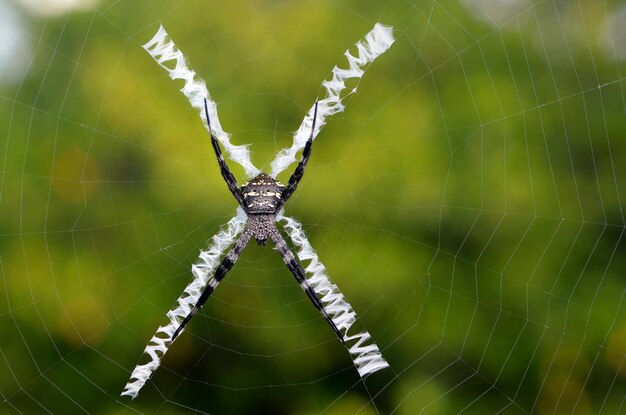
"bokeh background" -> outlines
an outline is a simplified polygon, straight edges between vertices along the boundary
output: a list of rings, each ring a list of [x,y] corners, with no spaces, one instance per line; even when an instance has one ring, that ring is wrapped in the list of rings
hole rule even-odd
[[[231,1],[0,0],[0,413],[193,413],[352,414],[618,413],[626,411],[625,201],[626,189],[626,4],[619,0]],[[206,131],[179,88],[141,47],[162,23],[217,101],[221,122],[236,144],[250,143],[255,164],[266,168],[277,150],[287,145],[334,65],[346,66],[342,55],[378,21],[395,26],[396,44],[369,68],[344,112],[333,117],[316,140],[306,175],[286,211],[301,221],[322,260],[393,367],[361,382],[346,352],[294,282],[275,251],[252,244],[134,401],[119,396],[145,345],[191,277],[190,268],[199,251],[234,213],[235,203],[222,180]],[[244,172],[231,162],[241,183]]]

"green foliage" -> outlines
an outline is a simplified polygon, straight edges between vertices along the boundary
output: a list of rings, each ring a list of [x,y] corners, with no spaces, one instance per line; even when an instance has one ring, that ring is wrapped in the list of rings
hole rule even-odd
[[[107,413],[183,413],[188,408],[211,413],[435,413],[527,413],[616,413],[626,392],[624,280],[624,169],[626,164],[624,66],[606,47],[605,20],[620,2],[575,1],[569,6],[540,2],[518,11],[497,27],[473,17],[462,2],[197,2],[102,2],[95,10],[48,18],[22,15],[34,51],[31,65],[20,83],[0,83],[0,274],[0,406],[0,412]],[[362,384],[345,351],[307,301],[272,249],[252,245],[167,356],[152,380],[133,403],[118,397],[144,346],[191,277],[190,267],[202,247],[234,211],[235,203],[222,180],[205,129],[175,85],[141,48],[162,22],[218,103],[221,123],[236,144],[252,143],[253,162],[266,168],[277,150],[287,145],[334,64],[345,65],[341,54],[379,21],[394,26],[397,42],[366,73],[343,113],[333,117],[315,142],[309,168],[286,213],[300,219],[327,269],[381,347],[393,370]],[[230,166],[241,183],[243,170]]]

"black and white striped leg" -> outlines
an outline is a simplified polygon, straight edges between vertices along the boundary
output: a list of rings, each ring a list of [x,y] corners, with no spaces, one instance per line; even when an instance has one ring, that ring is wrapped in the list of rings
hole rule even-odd
[[[213,147],[217,157],[221,173],[230,191],[241,206],[245,209],[243,198],[243,196],[234,176],[230,171],[226,162],[223,156],[217,140],[213,134],[211,127],[207,101],[205,97],[204,101],[205,109],[205,113]]]
[[[302,155],[302,157],[296,169],[290,178],[288,183],[281,194],[281,203],[277,210],[286,202],[295,191],[303,175],[307,163],[311,153],[312,144],[314,136],[317,115],[318,103],[316,100],[314,111],[311,133],[305,145]]]
[[[228,252],[226,256],[218,267],[213,278],[209,279],[207,285],[198,300],[196,304],[182,322],[172,336],[172,340],[173,342],[190,320],[204,304],[217,286],[232,267],[238,259],[241,253],[251,238],[252,234],[247,228],[241,236],[232,249]]]
[[[281,255],[285,263],[300,285],[315,306],[323,316],[334,331],[341,342],[345,343],[342,335],[338,328],[326,311],[321,301],[317,296],[315,292],[306,279],[304,270],[295,257],[293,253],[284,240],[277,228],[274,227],[270,232],[270,237]]]

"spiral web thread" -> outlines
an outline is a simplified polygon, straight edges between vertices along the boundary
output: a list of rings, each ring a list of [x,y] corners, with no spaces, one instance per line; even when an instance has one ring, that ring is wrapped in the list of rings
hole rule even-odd
[[[198,260],[192,267],[193,279],[177,300],[178,306],[168,312],[169,324],[159,327],[144,350],[150,362],[136,365],[121,395],[129,396],[134,399],[160,363],[172,342],[171,337],[195,304],[216,269],[225,250],[235,242],[247,223],[247,215],[238,207],[236,214],[221,231],[213,237],[212,243],[207,250],[202,250]],[[343,338],[359,374],[363,377],[389,366],[366,330],[349,336],[348,332],[356,320],[356,314],[336,285],[331,282],[322,263],[310,244],[299,221],[281,215],[278,219],[286,222],[285,228],[293,242],[299,249],[297,254],[301,262],[311,261],[305,270],[309,283],[320,298],[333,321],[343,333]],[[165,69],[173,80],[184,80],[185,84],[181,90],[192,106],[199,110],[200,115],[207,125],[203,101],[206,97],[213,132],[224,148],[230,159],[240,164],[248,177],[256,176],[260,171],[252,164],[248,145],[238,146],[230,143],[229,136],[221,127],[217,113],[217,104],[211,100],[206,85],[187,64],[183,54],[169,37],[162,25],[154,37],[142,47]],[[387,50],[394,41],[391,27],[376,23],[373,29],[356,44],[358,54],[355,58],[348,50],[344,53],[349,63],[349,69],[334,67],[332,80],[323,82],[328,97],[319,101],[315,135],[322,129],[326,117],[345,110],[342,99],[357,91],[353,89],[342,97],[346,81],[351,78],[361,78],[367,65]],[[287,168],[295,159],[296,153],[303,148],[310,133],[313,119],[312,107],[294,136],[294,142],[291,148],[281,150],[271,164],[273,178]]]

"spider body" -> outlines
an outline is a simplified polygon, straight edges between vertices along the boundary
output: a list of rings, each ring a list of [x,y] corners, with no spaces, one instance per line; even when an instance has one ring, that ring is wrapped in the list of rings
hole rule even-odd
[[[229,189],[248,217],[248,223],[242,234],[233,247],[227,254],[200,296],[196,304],[182,322],[172,336],[172,342],[202,306],[220,282],[234,265],[241,253],[253,236],[259,245],[264,245],[268,239],[271,239],[287,267],[314,305],[326,320],[341,341],[344,342],[343,336],[324,308],[322,303],[306,279],[304,270],[278,230],[275,225],[276,216],[284,204],[294,192],[303,174],[307,162],[310,156],[315,127],[315,121],[317,114],[317,102],[315,106],[311,133],[303,151],[301,160],[286,186],[277,181],[266,173],[261,173],[239,188],[235,178],[230,171],[221,153],[220,146],[211,129],[207,102],[205,99],[205,113],[211,136],[212,143],[220,168],[221,173]]]
[[[248,182],[241,186],[241,191],[243,195],[244,205],[243,207],[248,216],[262,214],[276,214],[279,210],[282,194],[285,187],[282,183],[278,182],[266,173],[261,173]]]
[[[276,215],[272,214],[253,214],[249,216],[248,228],[250,232],[255,239],[258,245],[265,245],[267,239],[271,237],[272,232],[275,227],[274,223],[276,219]]]

